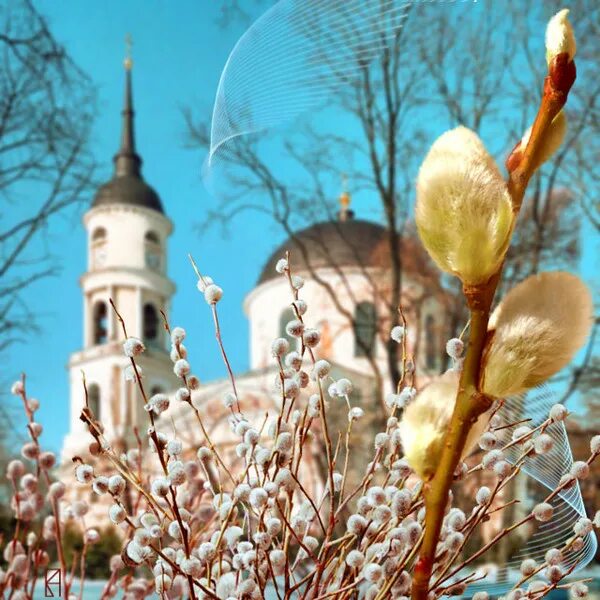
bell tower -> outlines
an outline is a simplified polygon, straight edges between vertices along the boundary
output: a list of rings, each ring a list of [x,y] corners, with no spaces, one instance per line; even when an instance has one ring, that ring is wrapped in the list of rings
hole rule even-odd
[[[144,385],[148,394],[175,389],[176,381],[167,349],[166,333],[162,325],[161,310],[168,314],[175,287],[166,274],[167,242],[173,225],[165,214],[158,194],[144,180],[141,173],[142,162],[135,145],[131,57],[125,59],[125,87],[120,146],[114,158],[114,172],[112,178],[99,188],[83,220],[87,234],[88,269],[80,279],[83,298],[83,349],[71,355],[68,367],[70,380],[70,430],[63,445],[63,458],[67,460],[85,449],[91,440],[78,416],[85,402],[82,374],[86,377],[90,407],[105,426],[105,434],[110,439],[122,439],[134,425],[145,425],[142,401],[135,383],[125,380],[124,371],[129,363],[123,352],[124,334],[110,304],[111,298],[126,323],[128,335],[142,339],[147,349],[139,362],[143,372]]]

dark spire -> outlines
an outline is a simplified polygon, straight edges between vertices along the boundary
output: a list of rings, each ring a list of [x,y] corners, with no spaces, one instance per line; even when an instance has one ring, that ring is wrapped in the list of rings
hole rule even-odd
[[[114,158],[116,176],[132,175],[135,176],[140,176],[141,160],[135,149],[134,120],[134,115],[132,91],[132,81],[131,77],[132,61],[130,54],[131,44],[130,35],[126,37],[127,50],[127,55],[124,62],[125,72],[125,89],[124,104],[122,112],[122,129],[120,149]]]
[[[97,192],[92,203],[92,207],[120,204],[136,206],[152,209],[164,214],[161,201],[156,191],[145,182],[141,175],[141,168],[142,160],[136,152],[134,130],[134,116],[131,75],[132,63],[130,52],[131,41],[128,35],[126,41],[128,51],[124,62],[125,70],[125,91],[124,104],[122,112],[122,129],[120,149],[114,157],[115,172],[111,180],[100,187]]]

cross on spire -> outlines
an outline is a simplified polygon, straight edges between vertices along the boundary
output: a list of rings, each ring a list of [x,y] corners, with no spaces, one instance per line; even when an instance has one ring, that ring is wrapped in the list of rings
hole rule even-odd
[[[134,123],[133,94],[132,96],[132,68],[133,62],[131,56],[132,39],[130,34],[125,35],[126,55],[124,62],[125,72],[125,88],[124,103],[122,111],[122,128],[120,149],[115,157],[115,168],[117,176],[129,175],[140,176],[141,159],[137,153],[135,146]]]
[[[129,71],[133,67],[132,53],[132,49],[133,43],[131,34],[127,33],[125,37],[125,56],[124,63],[125,69]]]
[[[348,179],[346,174],[342,172],[341,176],[342,182],[342,191],[339,198],[340,209],[338,214],[340,221],[345,221],[352,218],[354,214],[350,208],[351,199],[351,195],[348,191]]]

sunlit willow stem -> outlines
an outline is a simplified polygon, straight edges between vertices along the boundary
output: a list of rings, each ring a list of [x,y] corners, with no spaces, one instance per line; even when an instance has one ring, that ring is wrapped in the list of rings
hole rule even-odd
[[[435,560],[435,554],[439,539],[450,488],[470,430],[477,418],[490,408],[493,399],[478,391],[481,363],[491,306],[501,275],[502,267],[490,280],[481,286],[465,287],[463,291],[468,305],[471,319],[469,341],[455,406],[438,467],[433,477],[425,483],[424,490],[426,510],[424,539],[420,555],[415,567],[411,593],[413,600],[426,600]],[[509,173],[507,185],[511,198],[515,215],[519,212],[528,183],[538,164],[538,158],[548,140],[551,123],[564,106],[576,76],[575,65],[567,53],[556,55],[550,62],[541,100],[528,143],[523,151],[517,146],[506,162]]]

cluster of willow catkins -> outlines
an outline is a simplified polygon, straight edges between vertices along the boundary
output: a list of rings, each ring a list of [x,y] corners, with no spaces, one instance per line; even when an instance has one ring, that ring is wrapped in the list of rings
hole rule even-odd
[[[97,445],[94,457],[79,459],[73,473],[79,499],[66,501],[64,483],[49,483],[47,500],[62,507],[58,518],[47,516],[40,537],[27,535],[30,552],[21,539],[5,543],[4,556],[9,563],[0,580],[7,589],[25,590],[31,579],[22,565],[42,568],[49,561],[47,550],[68,518],[84,526],[86,546],[98,541],[98,530],[85,526],[88,505],[81,497],[86,487],[106,509],[106,520],[121,531],[124,550],[110,561],[111,574],[102,598],[113,597],[122,588],[125,598],[142,598],[156,593],[163,598],[194,598],[258,599],[275,590],[283,594],[304,579],[300,597],[327,595],[346,588],[369,600],[410,596],[414,558],[422,539],[424,520],[422,481],[430,475],[441,438],[437,433],[447,415],[457,388],[464,345],[459,337],[448,341],[447,350],[456,367],[419,391],[406,383],[385,398],[390,413],[383,429],[374,432],[370,449],[360,447],[367,464],[359,480],[348,473],[345,452],[356,452],[351,432],[365,411],[353,403],[354,383],[347,377],[332,378],[330,363],[318,357],[320,333],[307,324],[308,306],[299,296],[301,279],[292,276],[288,263],[277,268],[289,279],[295,316],[286,327],[297,343],[279,337],[272,342],[272,355],[278,371],[272,386],[280,398],[277,412],[266,416],[245,416],[243,398],[237,398],[235,385],[220,398],[229,413],[231,454],[220,454],[193,392],[201,385],[192,374],[185,347],[186,332],[178,326],[170,330],[174,371],[182,383],[172,395],[145,396],[149,423],[143,443],[118,455],[92,421],[88,424]],[[524,463],[554,450],[552,427],[568,418],[566,407],[556,404],[540,427],[506,423],[496,413],[474,429],[455,477],[458,481],[486,473],[486,485],[478,485],[471,506],[447,506],[434,568],[433,597],[464,593],[471,579],[460,576],[469,563],[464,546],[480,525],[502,512],[501,494]],[[551,549],[544,562],[537,556],[524,563],[518,590],[549,589],[570,573],[564,565],[600,521],[598,514],[593,521],[583,518],[573,524],[572,536],[561,546]],[[15,489],[13,504],[22,521],[32,518],[43,501],[36,476],[26,473],[22,461],[12,461],[7,474]],[[324,420],[333,402],[346,405],[348,446],[335,451]],[[54,463],[36,443],[42,428],[32,419],[37,403],[28,399],[30,442],[24,445],[23,455],[46,472]],[[589,465],[600,453],[600,436],[591,440],[589,461],[575,462],[559,483],[566,489],[589,476]],[[524,522],[546,523],[554,514],[553,499],[548,497],[534,506]],[[176,433],[180,415],[197,420],[199,431],[192,445]],[[139,374],[136,359],[145,351],[142,341],[127,337],[122,348]],[[327,466],[320,476],[305,462],[319,452],[327,456]],[[516,445],[520,452],[518,462],[508,460],[507,449]],[[389,335],[401,344],[406,332],[396,327]],[[478,447],[481,451],[475,463],[467,452]],[[432,436],[415,436],[430,424]],[[574,593],[583,594],[585,583],[576,583]],[[144,377],[135,382],[142,392]],[[216,311],[212,294],[207,303]],[[16,383],[14,393],[25,393]]]
[[[8,463],[5,474],[12,492],[8,500],[17,524],[12,538],[3,539],[2,556],[5,562],[0,571],[0,596],[20,600],[32,599],[36,580],[43,579],[51,560],[51,553],[57,553],[60,563],[55,567],[60,570],[63,589],[67,595],[75,575],[85,577],[85,566],[82,572],[74,568],[80,564],[84,564],[88,548],[99,541],[100,535],[96,528],[86,526],[85,517],[88,511],[88,503],[84,500],[67,501],[65,483],[54,479],[55,456],[53,452],[43,450],[40,443],[43,427],[35,418],[40,405],[38,399],[27,397],[24,379],[14,383],[11,389],[12,394],[20,398],[27,419],[26,428],[29,439],[21,445],[21,459],[13,459]],[[65,562],[62,538],[66,525],[74,520],[83,535],[83,546],[81,559],[71,565]],[[87,470],[79,474],[81,479],[87,478]]]

